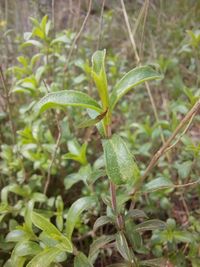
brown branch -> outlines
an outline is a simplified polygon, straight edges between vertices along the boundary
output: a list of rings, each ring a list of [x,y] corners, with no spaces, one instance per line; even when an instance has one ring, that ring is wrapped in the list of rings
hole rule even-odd
[[[128,16],[124,2],[124,0],[121,0],[121,4],[124,17],[126,25],[128,31],[129,37],[135,56],[138,65],[139,63],[140,65],[141,59],[138,52],[137,53],[137,48],[134,36],[131,30],[131,28]],[[155,102],[152,94],[148,83],[146,81],[145,83],[145,87],[147,91],[150,101],[152,106],[155,119],[158,124],[159,124],[159,118]],[[149,6],[149,2],[150,1],[146,0],[144,4],[145,10],[145,21],[146,21],[148,6]],[[161,126],[159,125],[160,132],[160,136],[163,144],[165,143],[165,140],[163,132]],[[167,156],[168,162],[170,162],[170,158],[169,154],[165,155]],[[135,32],[136,30],[136,26],[134,31]]]
[[[9,91],[7,87],[5,78],[3,72],[2,66],[0,66],[0,76],[2,83],[5,95],[4,98],[6,101],[8,113],[10,126],[12,134],[13,144],[15,144],[16,140],[15,128],[14,125],[12,117],[12,110],[10,100]]]
[[[99,33],[97,45],[97,51],[99,48],[102,36],[103,21],[103,17],[105,2],[107,0],[102,0],[102,4],[100,18],[99,29]]]
[[[125,21],[129,36],[131,44],[132,45],[135,56],[137,63],[141,62],[140,61],[140,59],[139,54],[138,54],[136,45],[135,40],[132,33],[128,17],[125,6],[124,1],[125,0],[121,0],[121,4],[124,17]]]
[[[190,125],[191,125],[193,120],[195,116],[195,114],[193,114],[193,115],[189,121],[186,127],[182,133],[180,135],[176,141],[170,146],[166,149],[166,152],[171,149],[178,144],[181,139],[186,133],[189,129]]]
[[[171,136],[165,143],[157,152],[153,157],[145,171],[142,177],[142,181],[144,181],[148,175],[149,173],[153,168],[156,164],[161,156],[165,153],[168,148],[173,140],[175,139],[177,135],[187,122],[195,115],[196,115],[200,108],[200,98],[191,109],[181,121],[177,127],[174,132]]]
[[[64,72],[65,72],[67,68],[73,52],[75,46],[77,42],[80,37],[82,32],[84,29],[90,14],[92,5],[92,0],[89,0],[88,10],[84,20],[81,27],[79,31],[76,35],[71,46],[71,49],[70,49],[68,57],[67,56],[67,61],[64,68]]]
[[[200,180],[196,180],[198,181],[191,182],[184,184],[180,184],[172,186],[175,188],[182,188],[192,186],[200,183]]]

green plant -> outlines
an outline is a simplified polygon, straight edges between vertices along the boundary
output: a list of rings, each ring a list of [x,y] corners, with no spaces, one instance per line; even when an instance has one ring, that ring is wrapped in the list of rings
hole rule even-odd
[[[144,90],[138,90],[131,101],[132,94],[122,97],[136,86],[142,88],[147,80],[159,80],[163,77],[151,66],[137,67],[126,74],[118,81],[119,77],[130,67],[126,58],[130,57],[111,45],[113,40],[109,29],[115,13],[108,11],[105,15],[105,36],[109,37],[107,50],[107,57],[105,50],[95,52],[92,57],[92,67],[88,59],[91,53],[90,44],[93,35],[86,33],[81,45],[73,46],[75,34],[69,30],[56,33],[46,15],[41,21],[32,18],[33,30],[24,34],[24,40],[20,46],[16,66],[9,68],[5,76],[1,68],[1,81],[4,86],[6,103],[4,112],[0,113],[1,125],[1,142],[0,167],[1,171],[0,234],[0,266],[8,267],[21,266],[49,266],[53,267],[68,266],[130,266],[154,266],[199,267],[199,214],[197,202],[199,194],[198,184],[200,148],[198,142],[186,133],[194,118],[195,112],[182,134],[174,138],[170,148],[177,153],[169,153],[168,159],[161,157],[157,167],[146,175],[146,163],[157,155],[152,156],[162,143],[158,136],[162,133],[166,141],[173,134],[182,118],[198,100],[199,96],[197,75],[192,70],[197,70],[199,33],[194,31],[189,32],[190,38],[187,42],[187,47],[183,46],[177,55],[177,46],[171,51],[171,45],[180,44],[182,36],[181,27],[171,32],[172,27],[167,27],[164,35],[156,45],[159,54],[164,54],[157,60],[165,76],[164,80],[152,83],[153,95],[162,108],[157,110],[160,119],[155,123],[148,97]],[[150,17],[151,22],[146,33],[149,40],[156,41],[149,31],[157,29],[155,18]],[[152,51],[148,46],[143,59],[152,60]],[[73,48],[75,57],[66,58]],[[165,41],[170,44],[170,48],[165,46]],[[7,90],[12,81],[11,91]],[[117,36],[121,43],[122,36]],[[144,173],[147,178],[144,182]]]
[[[97,89],[100,100],[100,104],[89,96],[87,94],[72,90],[67,90],[48,94],[39,101],[34,108],[35,111],[43,112],[50,108],[63,108],[66,106],[77,106],[89,109],[88,114],[92,117],[82,123],[80,127],[88,127],[96,123],[102,137],[102,141],[106,171],[108,177],[110,182],[110,197],[106,201],[111,213],[109,216],[100,217],[95,224],[95,230],[99,227],[108,223],[112,223],[116,225],[117,233],[111,236],[102,236],[95,240],[90,252],[88,259],[75,249],[72,251],[75,255],[75,266],[82,266],[86,263],[92,265],[101,247],[115,240],[117,249],[124,260],[124,266],[149,266],[154,264],[160,264],[162,260],[154,260],[139,262],[132,248],[137,239],[141,239],[140,232],[165,227],[164,223],[158,220],[148,220],[142,223],[134,225],[132,219],[140,217],[147,217],[142,211],[132,209],[127,213],[123,206],[132,197],[128,195],[131,189],[138,184],[140,177],[140,172],[127,145],[120,136],[116,134],[112,135],[111,131],[112,123],[112,113],[117,103],[122,97],[125,94],[138,84],[149,80],[160,79],[162,76],[150,67],[146,66],[139,67],[132,70],[123,76],[110,93],[108,91],[107,79],[105,69],[105,50],[95,52],[92,58],[92,69],[91,73]],[[73,204],[68,214],[66,229],[66,234],[70,243],[74,223],[73,213],[78,202],[84,208],[84,199],[80,199]],[[129,237],[129,227],[133,227],[134,231],[133,236]],[[76,209],[78,213],[82,211],[82,207]],[[74,156],[68,153],[68,158],[74,158]],[[129,247],[128,242],[131,242],[131,247]],[[117,186],[119,191],[116,190]]]

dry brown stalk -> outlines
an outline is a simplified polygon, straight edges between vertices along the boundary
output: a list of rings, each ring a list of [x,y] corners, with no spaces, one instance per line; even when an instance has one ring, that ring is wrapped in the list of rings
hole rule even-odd
[[[147,176],[154,166],[155,166],[159,159],[166,151],[172,142],[176,137],[177,135],[180,131],[193,116],[197,114],[197,113],[200,108],[200,98],[191,109],[181,121],[177,127],[174,132],[171,136],[165,143],[157,152],[153,157],[148,166],[142,177],[142,180],[145,180]]]

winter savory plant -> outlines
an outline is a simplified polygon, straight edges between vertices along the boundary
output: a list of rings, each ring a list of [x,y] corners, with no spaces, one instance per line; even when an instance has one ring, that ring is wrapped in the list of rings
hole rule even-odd
[[[14,254],[19,255],[17,252],[24,247],[28,250],[34,250],[36,255],[30,260],[27,266],[32,267],[40,266],[47,267],[53,262],[62,261],[63,255],[74,254],[74,266],[79,267],[94,266],[96,260],[101,250],[109,245],[118,251],[122,258],[121,263],[110,265],[113,266],[131,266],[135,267],[140,266],[162,266],[164,259],[139,260],[135,254],[140,248],[142,241],[142,232],[157,229],[165,229],[165,223],[159,220],[146,220],[137,224],[133,222],[139,218],[148,218],[142,210],[134,209],[132,204],[129,210],[125,209],[125,204],[134,200],[134,196],[130,194],[134,188],[141,189],[142,185],[140,178],[140,171],[125,141],[116,133],[112,134],[112,116],[117,104],[123,96],[136,86],[150,80],[160,79],[163,77],[155,70],[149,66],[141,66],[133,69],[124,75],[116,84],[110,92],[108,90],[107,77],[105,69],[105,62],[106,50],[94,52],[92,59],[92,63],[91,74],[97,89],[99,100],[94,99],[89,95],[80,91],[72,90],[63,90],[49,93],[42,98],[34,107],[34,111],[40,114],[49,109],[66,108],[64,107],[72,106],[86,109],[88,114],[89,118],[81,123],[78,127],[82,128],[96,125],[101,137],[105,166],[105,176],[109,179],[110,189],[110,197],[103,200],[107,206],[106,215],[99,217],[94,224],[93,229],[94,233],[99,228],[108,224],[115,225],[116,232],[110,235],[101,235],[91,244],[89,254],[87,256],[82,252],[77,249],[73,243],[72,237],[74,229],[79,217],[83,211],[92,207],[98,200],[96,196],[88,196],[80,198],[73,203],[67,214],[66,223],[61,232],[49,220],[39,213],[34,211],[34,203],[32,202],[29,207],[27,217],[26,226],[31,234],[27,240],[16,246]],[[36,229],[42,230],[38,238],[38,232]],[[41,243],[45,243],[44,247],[41,251]],[[46,244],[45,240],[49,240],[49,244]],[[23,262],[26,257],[22,257]]]

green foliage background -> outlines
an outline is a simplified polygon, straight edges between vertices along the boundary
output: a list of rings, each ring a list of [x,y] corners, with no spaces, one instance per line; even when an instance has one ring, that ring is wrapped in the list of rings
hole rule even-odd
[[[102,7],[103,1],[93,1],[90,14],[83,30],[75,43],[76,38],[87,12],[88,1],[68,1],[69,6],[61,1],[49,3],[38,1],[25,1],[23,14],[23,2],[7,1],[1,3],[1,19],[0,24],[2,63],[1,61],[0,108],[0,172],[1,199],[0,206],[0,265],[5,267],[36,266],[82,266],[159,266],[196,267],[200,266],[200,239],[199,178],[200,170],[199,117],[198,113],[188,124],[188,130],[174,140],[175,146],[159,159],[157,166],[150,172],[145,182],[139,185],[140,179],[153,156],[165,140],[171,136],[181,120],[198,100],[200,95],[199,84],[200,58],[200,30],[199,26],[200,8],[200,1],[124,1],[140,58],[142,67],[138,67],[122,12],[121,1],[105,1],[104,11]],[[109,192],[109,179],[117,185],[116,204],[115,208]],[[155,107],[153,106],[144,82],[148,80]],[[25,8],[32,6],[30,17],[24,16]],[[112,128],[113,136],[108,140],[108,126]],[[129,195],[136,185],[140,187],[134,195]]]

